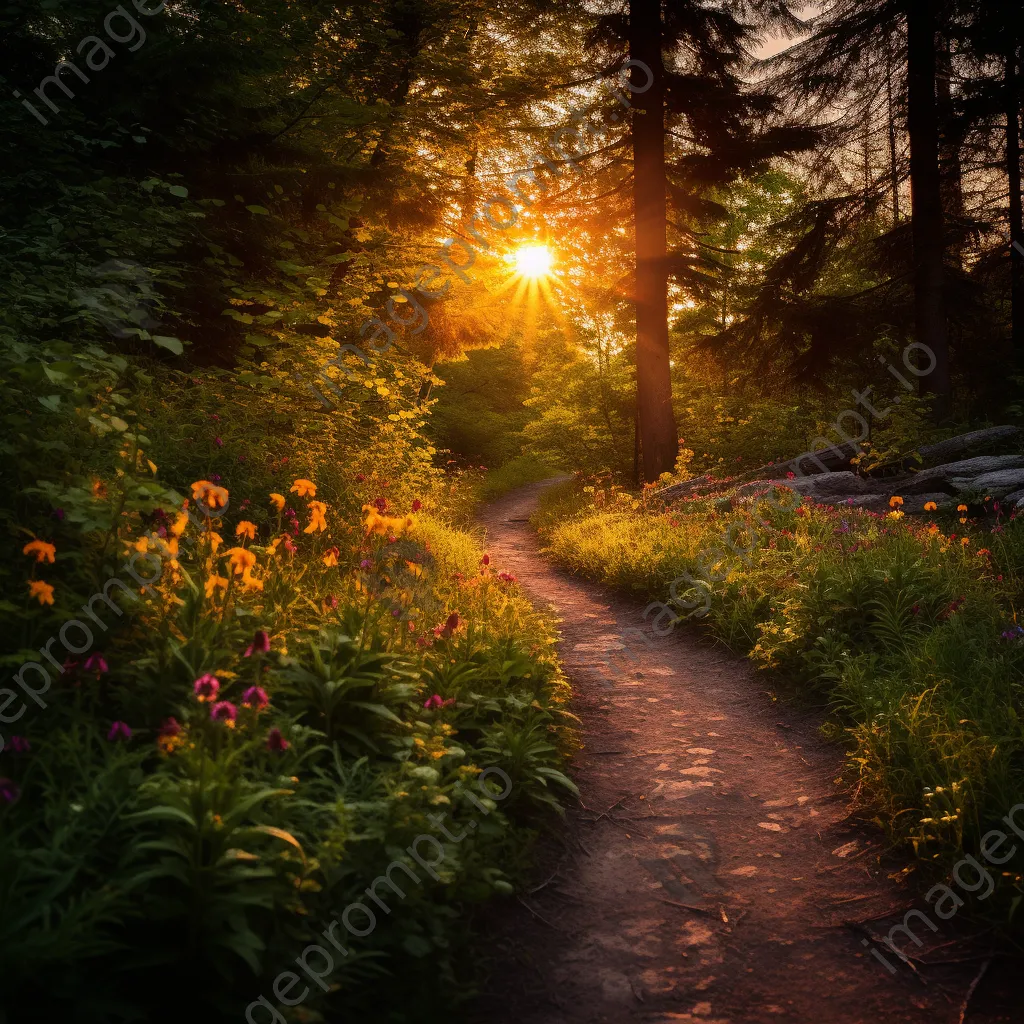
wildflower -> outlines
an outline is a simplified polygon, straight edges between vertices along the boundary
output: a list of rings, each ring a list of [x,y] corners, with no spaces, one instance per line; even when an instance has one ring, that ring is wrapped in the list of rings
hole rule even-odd
[[[958,512],[965,512],[968,510],[968,506],[965,504],[960,504],[956,507]]]
[[[795,479],[795,473],[791,471],[790,471],[786,473],[786,478],[790,480]]]
[[[895,509],[887,514],[886,518],[894,521],[898,521],[903,518],[904,514],[901,510]]]
[[[423,706],[426,709],[431,710],[442,707],[444,703],[444,699],[438,694],[434,694],[426,700]]]
[[[207,599],[212,598],[218,589],[226,591],[229,583],[228,579],[213,572],[208,578],[205,585],[205,595]]]
[[[108,741],[114,742],[122,740],[126,741],[131,739],[132,735],[132,730],[124,721],[116,721],[112,723],[107,735]]]
[[[290,745],[288,741],[283,736],[279,728],[274,727],[269,730],[266,740],[266,746],[269,751],[274,752],[282,752],[288,749]]]
[[[222,722],[229,728],[234,728],[237,717],[237,709],[235,705],[229,701],[221,701],[216,703],[211,707],[210,714],[211,720],[215,722]]]
[[[327,527],[325,516],[326,510],[326,506],[323,502],[315,501],[310,501],[309,506],[311,520],[303,532],[308,534],[317,531],[323,532]]]
[[[357,473],[354,478],[357,483],[365,482],[366,476],[362,473]]]
[[[163,736],[178,736],[182,731],[182,726],[177,721],[175,717],[172,716],[164,720],[158,731],[158,735]]]
[[[158,731],[157,740],[158,749],[165,755],[170,755],[184,742],[183,730],[181,726],[173,716],[164,721]]]
[[[286,502],[286,498],[278,493],[274,492],[270,494],[270,500],[276,510],[280,512],[284,509]]]
[[[211,510],[225,508],[228,502],[229,492],[215,483],[207,480],[195,481],[191,486],[193,498],[198,502],[204,504]]]
[[[422,502],[418,499],[414,499],[411,505],[411,511],[415,513],[422,509]]]
[[[101,500],[107,498],[107,489],[104,483],[98,479],[94,479],[91,486],[91,493],[94,499]]]
[[[235,537],[245,537],[250,540],[254,540],[256,533],[256,525],[249,521],[243,520],[238,523],[235,530]]]
[[[965,537],[961,538],[960,542],[962,546],[966,547],[970,542],[970,538],[965,536]]]
[[[514,583],[518,581],[514,575],[507,572],[502,572],[498,574],[498,579],[503,582],[510,583]]]
[[[28,582],[30,597],[35,597],[38,601],[40,605],[48,605],[52,606],[54,603],[54,590],[53,586],[43,581],[33,580]]]
[[[53,564],[55,560],[55,554],[56,550],[53,544],[40,540],[36,539],[27,543],[23,548],[23,554],[28,555],[35,554],[37,563],[47,562]]]
[[[9,805],[17,801],[20,795],[20,787],[12,780],[5,778],[0,778],[0,801]]]
[[[243,695],[243,706],[260,711],[267,707],[269,703],[269,698],[265,690],[258,686],[252,686],[245,691]]]
[[[98,653],[93,653],[85,662],[83,667],[85,671],[95,671],[98,676],[109,671],[108,664],[102,655]]]
[[[937,511],[937,503],[934,501],[929,501],[924,504],[924,511]]]
[[[290,489],[290,493],[295,493],[300,497],[306,497],[315,498],[317,489],[316,485],[311,481],[301,478],[294,480],[293,485]]]
[[[271,648],[269,634],[263,630],[256,631],[252,642],[246,649],[243,655],[245,657],[250,657],[255,653],[262,654],[269,653]]]
[[[10,749],[17,754],[21,754],[28,753],[31,749],[31,745],[28,739],[19,735],[12,735],[9,742]]]
[[[387,499],[382,496],[374,499],[373,504],[381,515],[386,512],[388,508],[388,504]]]
[[[323,556],[323,563],[325,566],[332,567],[338,564],[339,549],[337,547],[333,547]]]
[[[480,564],[484,566],[489,566],[490,562],[489,554],[485,553],[480,560]]]
[[[450,614],[446,621],[444,626],[441,630],[439,635],[446,639],[450,637],[460,624],[460,619],[457,611]]]
[[[213,439],[213,442],[218,448],[223,447],[223,441],[221,437],[218,436]]]
[[[338,608],[338,598],[334,595],[328,595],[322,602],[322,609],[325,613],[330,609],[332,610]]]
[[[891,508],[895,508],[904,504],[902,497],[898,496],[894,496],[890,498],[889,504]]]
[[[63,521],[65,517],[65,510],[61,507],[56,507],[51,514],[52,517],[58,521]]]
[[[215,676],[209,673],[205,673],[194,681],[193,687],[193,691],[197,701],[202,703],[214,700],[219,692],[220,688],[220,682]]]
[[[264,586],[263,581],[253,576],[250,569],[247,568],[242,572],[241,581],[246,590],[262,591]]]
[[[991,553],[989,549],[985,548],[981,548],[976,552],[976,556],[980,557],[989,556]]]
[[[256,563],[256,556],[244,548],[240,547],[234,547],[226,550],[225,555],[229,558],[229,563],[235,575],[242,575],[249,572]]]

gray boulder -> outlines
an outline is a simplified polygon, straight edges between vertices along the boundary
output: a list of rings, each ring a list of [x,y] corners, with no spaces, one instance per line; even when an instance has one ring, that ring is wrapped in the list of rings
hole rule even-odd
[[[982,492],[995,498],[1000,498],[1024,487],[1024,468],[1013,469],[1008,468],[969,477],[961,476],[953,477],[950,481],[959,493],[970,492]]]
[[[1024,456],[1010,455],[1008,456],[982,456],[938,466],[908,475],[890,478],[885,482],[887,486],[895,488],[892,493],[904,496],[908,494],[920,494],[935,490],[942,485],[955,486],[954,479],[971,478],[985,474],[1024,468]]]

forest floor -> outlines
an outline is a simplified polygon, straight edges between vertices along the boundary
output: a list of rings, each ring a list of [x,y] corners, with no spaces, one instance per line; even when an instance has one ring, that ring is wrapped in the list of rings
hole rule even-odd
[[[642,607],[556,569],[539,552],[539,540],[527,521],[548,481],[512,492],[482,512],[492,564],[515,573],[538,606],[551,606],[561,620],[561,658],[572,685],[583,745],[571,768],[582,798],[559,833],[544,844],[533,889],[492,922],[479,956],[489,966],[490,980],[472,1014],[486,1024],[564,1024],[637,1021],[705,1024],[910,1022],[986,1024],[1021,1019],[1013,964],[997,959],[961,1011],[985,961],[985,946],[965,943],[912,888],[898,882],[901,864],[883,856],[883,838],[850,818],[848,798],[834,782],[842,766],[843,749],[822,739],[815,714],[772,700],[761,677],[745,661],[684,631],[640,645],[626,631],[643,626]],[[883,936],[916,907],[940,926],[934,935],[920,919],[910,923],[925,945],[898,939],[915,959],[892,975],[864,946],[869,935]],[[632,657],[623,665],[623,643]]]

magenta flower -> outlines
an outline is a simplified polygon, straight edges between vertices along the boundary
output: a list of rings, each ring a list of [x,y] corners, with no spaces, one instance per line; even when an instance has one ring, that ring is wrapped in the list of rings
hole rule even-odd
[[[0,802],[8,804],[12,804],[20,797],[20,787],[12,780],[5,778],[0,778]]]
[[[193,687],[194,694],[197,700],[201,703],[214,700],[219,692],[220,687],[220,683],[218,679],[210,673],[206,673],[195,680]]]
[[[252,686],[245,691],[243,695],[243,706],[255,708],[258,711],[263,710],[269,703],[269,699],[268,695],[264,689],[258,686]]]
[[[372,561],[368,559],[363,559],[360,563],[360,568],[364,570],[368,570],[372,569],[373,565]]]
[[[263,630],[256,631],[252,642],[247,648],[244,653],[243,657],[250,657],[255,653],[266,654],[271,650],[269,635]]]
[[[31,745],[28,739],[19,735],[12,735],[9,744],[11,751],[18,754],[28,753],[31,749]]]
[[[182,727],[175,717],[171,716],[162,723],[157,734],[162,737],[171,737],[179,735],[182,731]]]
[[[120,721],[113,722],[107,735],[107,740],[113,742],[122,740],[126,741],[131,739],[132,735],[132,730],[125,722]]]
[[[214,444],[219,448],[223,446],[223,441],[219,436],[214,438]]]
[[[266,742],[267,749],[272,752],[278,753],[287,750],[291,744],[284,738],[280,730],[276,727],[270,729],[267,735]]]
[[[211,708],[210,716],[212,721],[219,722],[223,722],[229,727],[233,728],[237,717],[237,709],[235,705],[228,701],[221,701],[214,704]]]
[[[98,675],[109,671],[109,667],[103,656],[97,653],[89,656],[84,665],[85,671],[96,671]]]
[[[431,710],[444,706],[444,699],[439,694],[434,694],[426,700],[423,706],[426,709]]]

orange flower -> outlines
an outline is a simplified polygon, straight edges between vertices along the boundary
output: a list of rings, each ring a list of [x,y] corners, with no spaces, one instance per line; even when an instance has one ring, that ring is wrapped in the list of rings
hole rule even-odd
[[[966,537],[962,537],[960,541],[961,545],[965,546],[969,545],[970,541],[970,538]]]
[[[211,531],[209,535],[211,543],[211,547],[212,553],[216,553],[223,542],[222,538],[218,533]]]
[[[105,499],[107,496],[107,489],[105,484],[99,479],[94,479],[91,485],[91,492],[93,497],[99,500]]]
[[[310,522],[303,532],[308,534],[317,531],[324,531],[327,527],[325,516],[326,510],[326,506],[323,502],[315,501],[310,501],[309,506],[311,517]]]
[[[263,582],[253,577],[250,569],[246,568],[242,573],[242,582],[247,590],[252,590],[263,591]]]
[[[227,506],[229,495],[228,490],[218,486],[207,480],[200,480],[192,484],[192,493],[194,499],[205,504],[211,509],[219,509]]]
[[[28,555],[35,554],[37,563],[47,562],[53,564],[55,560],[55,554],[56,550],[54,545],[41,540],[36,539],[27,543],[23,548],[23,554]]]
[[[958,512],[965,512],[968,510],[968,506],[965,504],[960,504],[956,507]]]
[[[36,597],[40,605],[54,605],[54,588],[49,584],[39,580],[28,581],[30,597]]]
[[[182,536],[189,522],[189,518],[187,512],[182,512],[177,517],[174,523],[170,528],[170,532],[176,537]]]
[[[977,556],[981,557],[990,555],[990,550],[986,548],[980,548],[976,553]]]
[[[924,509],[926,511],[933,511],[937,510],[937,506],[936,502],[932,501],[925,502]]]
[[[225,555],[228,557],[230,565],[235,575],[238,575],[249,572],[256,563],[256,556],[244,548],[240,547],[234,547],[226,550]]]
[[[904,504],[902,497],[898,496],[894,496],[890,498],[889,504],[891,508],[895,508]]]
[[[337,547],[333,547],[323,556],[323,562],[325,566],[332,567],[338,565],[338,558],[339,550]]]
[[[281,512],[284,508],[286,503],[286,498],[282,495],[276,492],[269,495],[271,502],[277,511]]]
[[[251,540],[255,539],[256,530],[256,526],[253,522],[243,520],[238,523],[235,532],[236,537],[240,537],[244,536]]]
[[[293,485],[290,489],[290,493],[295,493],[300,497],[307,497],[314,498],[316,495],[316,485],[311,481],[301,478],[294,480]]]
[[[218,589],[226,591],[229,583],[228,579],[213,573],[207,580],[205,586],[205,592],[207,599],[212,598]]]

